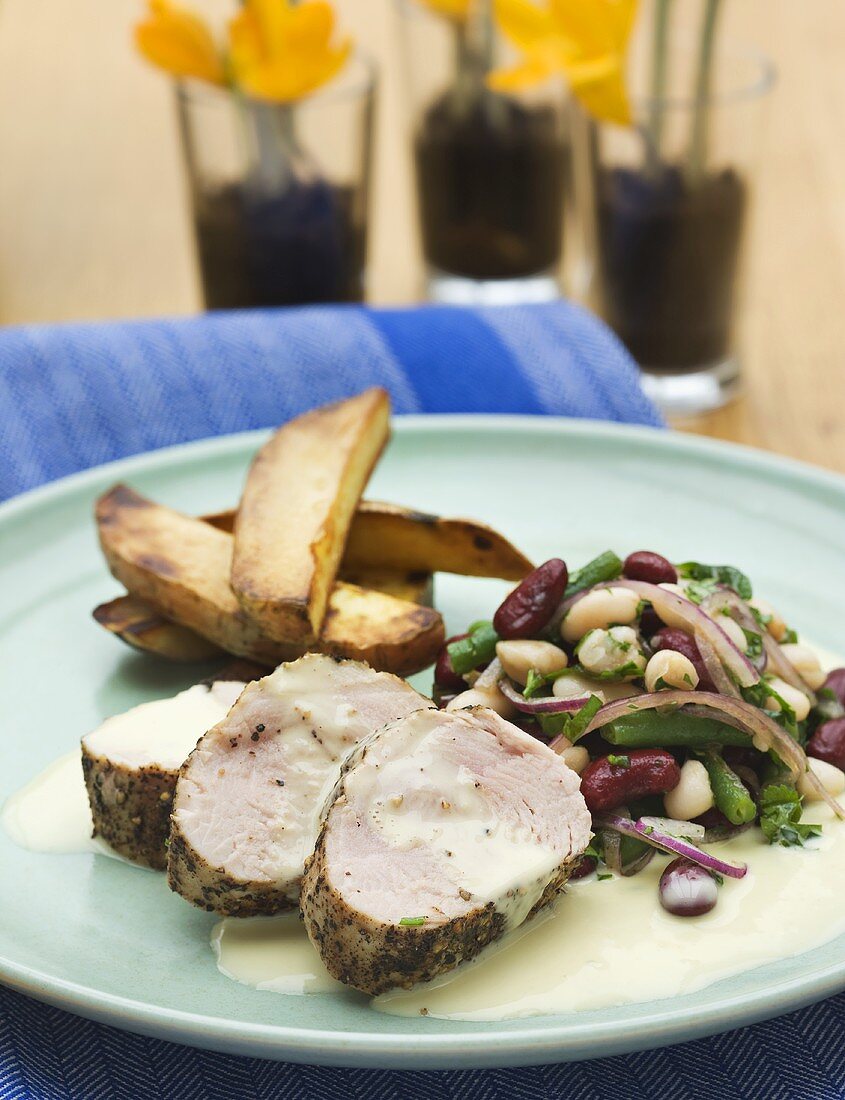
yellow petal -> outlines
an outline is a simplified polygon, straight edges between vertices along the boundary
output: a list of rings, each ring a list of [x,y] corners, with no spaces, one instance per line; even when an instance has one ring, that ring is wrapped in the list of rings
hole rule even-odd
[[[251,67],[243,71],[239,78],[239,83],[248,94],[257,98],[278,102],[290,102],[312,93],[335,76],[347,61],[352,48],[350,41],[344,41],[339,47],[324,51],[315,56],[299,58],[295,63],[280,64],[276,63],[266,63]]]
[[[465,22],[468,16],[472,0],[423,0],[424,5],[436,14],[453,22],[460,23]]]
[[[494,0],[494,14],[502,33],[518,48],[526,51],[531,49],[551,35],[553,31],[553,24],[549,10],[542,8],[527,0]]]
[[[616,66],[613,72],[598,80],[585,79],[577,83],[573,80],[571,85],[573,93],[592,116],[599,120],[624,126],[630,126],[632,119],[623,70],[620,66]]]
[[[548,55],[528,55],[523,62],[507,69],[499,69],[490,73],[487,80],[487,84],[492,90],[507,93],[521,91],[545,82],[555,73],[556,68],[550,61]]]
[[[328,47],[334,30],[335,16],[332,5],[324,0],[306,0],[294,9],[288,31],[289,38],[288,48],[295,52],[300,50],[309,51],[323,50]]]
[[[176,76],[197,78],[218,84],[225,84],[225,73],[212,34],[203,20],[189,10],[163,0],[150,0],[147,18],[135,27],[135,45],[147,60]]]

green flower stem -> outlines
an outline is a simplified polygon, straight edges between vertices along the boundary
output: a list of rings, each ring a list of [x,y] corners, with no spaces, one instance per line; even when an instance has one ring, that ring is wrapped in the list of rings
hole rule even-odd
[[[715,45],[715,36],[718,17],[721,7],[721,0],[707,0],[703,19],[695,86],[692,128],[687,165],[687,172],[690,183],[695,184],[700,180],[706,169],[708,150],[710,100],[711,96],[712,68]]]
[[[669,17],[672,0],[656,0],[652,57],[649,114],[647,126],[650,139],[647,149],[650,173],[655,175],[662,158],[662,147],[668,62]]]

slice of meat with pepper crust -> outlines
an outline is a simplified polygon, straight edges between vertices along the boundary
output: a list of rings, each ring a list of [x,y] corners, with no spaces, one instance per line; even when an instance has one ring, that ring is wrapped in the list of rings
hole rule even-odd
[[[371,995],[432,979],[467,960],[552,900],[564,884],[575,861],[589,842],[591,819],[579,789],[579,778],[547,747],[484,707],[455,712],[423,711],[393,723],[362,743],[348,758],[327,809],[314,854],[307,864],[300,902],[307,932],[333,977]]]
[[[244,687],[243,681],[228,680],[196,685],[173,697],[140,704],[124,713],[107,719],[101,726],[81,739],[82,767],[91,810],[94,836],[102,838],[124,858],[163,871],[167,862],[166,841],[169,833],[171,806],[180,767],[201,736],[223,718]]]
[[[313,849],[325,800],[338,778],[343,758],[361,739],[387,723],[433,704],[401,679],[354,662],[312,653],[247,686],[227,717],[204,736],[181,769],[174,799],[167,871],[171,888],[199,907],[228,916],[268,914],[297,907],[304,861]]]

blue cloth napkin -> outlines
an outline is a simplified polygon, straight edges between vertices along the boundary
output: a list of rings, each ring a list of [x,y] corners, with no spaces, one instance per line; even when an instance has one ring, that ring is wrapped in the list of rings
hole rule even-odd
[[[640,390],[634,365],[614,337],[591,316],[566,302],[551,306],[467,311],[435,307],[408,311],[374,311],[353,307],[215,315],[189,320],[18,328],[0,333],[0,497],[10,496],[48,480],[118,457],[200,437],[275,424],[307,408],[378,383],[390,389],[396,412],[488,412],[568,415],[656,425],[661,421]],[[603,1100],[742,1100],[781,1097],[841,1098],[845,1084],[842,1018],[845,996],[775,1021],[665,1050],[563,1066],[456,1073],[412,1073],[301,1067],[203,1052],[117,1031],[0,989],[0,1100],[303,1100],[341,1096],[371,1100],[511,1100],[539,1097]]]
[[[395,413],[445,412],[555,414],[659,425],[659,417],[638,386],[636,368],[614,336],[587,312],[565,302],[549,306],[469,311],[441,307],[377,311],[356,306],[214,314],[193,319],[26,327],[8,330],[0,336],[0,499],[69,473],[124,456],[190,440],[278,424],[307,409],[378,384],[390,390]]]

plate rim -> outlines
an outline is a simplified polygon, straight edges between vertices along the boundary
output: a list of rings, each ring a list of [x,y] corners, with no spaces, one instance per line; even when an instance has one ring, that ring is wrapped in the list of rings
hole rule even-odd
[[[59,979],[0,954],[0,982],[20,993],[105,1024],[167,1040],[232,1053],[318,1065],[414,1069],[512,1066],[606,1056],[686,1041],[779,1016],[845,989],[845,960],[782,981],[774,988],[723,995],[715,1004],[677,1014],[677,997],[644,1002],[636,1019],[551,1023],[556,1017],[523,1017],[502,1028],[495,1022],[460,1021],[461,1034],[352,1031],[230,1020],[156,1005],[96,990],[91,986]],[[610,436],[704,457],[721,465],[738,465],[804,484],[813,483],[845,501],[845,476],[808,463],[736,443],[645,426],[563,417],[486,414],[417,414],[393,418],[397,435],[458,430],[487,432],[493,429],[543,435]],[[146,474],[188,457],[219,456],[245,450],[270,434],[267,428],[193,440],[127,456],[41,485],[0,503],[0,525],[112,477]]]

